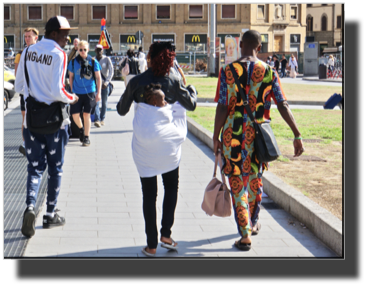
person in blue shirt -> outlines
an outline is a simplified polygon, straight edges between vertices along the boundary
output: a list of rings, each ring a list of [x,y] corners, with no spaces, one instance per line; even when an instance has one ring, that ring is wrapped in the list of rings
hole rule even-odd
[[[83,146],[89,146],[90,142],[89,138],[91,123],[91,114],[94,114],[96,103],[101,100],[101,76],[100,74],[101,66],[95,58],[88,55],[89,45],[87,41],[81,40],[78,45],[79,55],[68,64],[70,88],[72,92],[76,94],[79,98],[78,102],[71,106],[70,112],[74,121],[80,130],[79,138]],[[83,112],[84,126],[82,123],[80,116],[80,112]]]

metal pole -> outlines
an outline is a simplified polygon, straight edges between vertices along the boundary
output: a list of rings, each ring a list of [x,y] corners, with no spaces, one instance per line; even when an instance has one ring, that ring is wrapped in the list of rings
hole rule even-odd
[[[206,48],[207,54],[207,76],[210,76],[210,38],[211,40],[210,35],[210,16],[209,12],[210,10],[210,6],[208,3],[207,7],[208,15],[207,13],[208,17],[208,33],[207,35],[209,39],[209,48],[207,48],[208,42],[206,46],[207,50]]]
[[[22,38],[22,4],[19,4],[20,14],[20,49],[21,51],[23,47],[22,46],[22,41],[23,43]]]
[[[194,53],[194,74],[196,74],[195,66],[196,60],[196,50]]]
[[[192,66],[191,59],[191,52],[189,52],[189,56],[190,64],[190,68]]]
[[[210,11],[211,9],[210,18],[210,66],[210,75],[215,74],[215,50],[216,30],[216,14],[215,9],[216,5],[214,4],[210,4]]]

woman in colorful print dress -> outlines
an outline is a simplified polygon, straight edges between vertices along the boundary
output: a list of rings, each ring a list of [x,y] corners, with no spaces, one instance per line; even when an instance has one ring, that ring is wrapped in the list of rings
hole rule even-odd
[[[258,162],[254,149],[255,130],[244,106],[229,65],[225,65],[221,70],[219,76],[215,101],[218,102],[216,113],[213,139],[215,151],[221,151],[224,157],[225,162],[222,172],[228,176],[230,185],[235,218],[241,239],[235,242],[235,246],[241,250],[251,250],[251,234],[257,234],[261,226],[258,221],[262,194],[262,173],[268,168],[267,164]],[[261,48],[261,35],[256,31],[251,30],[244,33],[240,44],[242,57],[237,61],[232,63],[238,75],[241,85],[244,90],[257,123],[271,122],[270,114],[271,100],[275,102],[282,117],[290,127],[295,137],[294,142],[294,156],[300,156],[304,150],[301,136],[287,103],[277,73],[268,65],[257,59],[257,54]],[[221,132],[221,141],[218,139]]]

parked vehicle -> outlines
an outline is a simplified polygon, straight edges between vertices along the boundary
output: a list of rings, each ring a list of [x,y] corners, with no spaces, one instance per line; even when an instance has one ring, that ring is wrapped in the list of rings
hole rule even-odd
[[[4,82],[4,111],[8,108],[8,104],[14,96],[15,94],[14,85],[9,82],[5,81]]]
[[[9,68],[9,67],[4,64],[4,81],[9,82],[13,85],[14,85],[15,81],[15,74],[14,69]]]

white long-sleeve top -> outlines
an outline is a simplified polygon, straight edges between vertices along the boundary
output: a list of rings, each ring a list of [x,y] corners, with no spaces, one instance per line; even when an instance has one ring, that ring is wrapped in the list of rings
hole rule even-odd
[[[186,110],[177,102],[175,104],[162,107],[157,107],[151,106],[145,103],[138,103],[137,110],[134,117],[133,124],[132,155],[140,177],[151,177],[165,173],[174,170],[179,166],[181,157],[181,144],[185,141],[187,134]]]
[[[72,103],[74,100],[74,96],[65,90],[64,80],[65,80],[67,65],[67,56],[63,49],[54,41],[49,39],[44,38],[39,42],[28,47],[28,52],[26,62],[29,79],[29,87],[27,85],[24,65],[26,50],[23,51],[20,60],[17,71],[15,83],[15,91],[24,95],[25,101],[29,95],[29,94],[34,97],[36,101],[42,102],[49,105],[55,102]],[[63,121],[63,126],[70,123],[69,119]],[[27,127],[26,117],[24,124],[25,129]]]
[[[289,61],[289,65],[290,67],[293,66],[296,68],[298,67],[297,60],[296,59],[292,60],[290,56]]]

